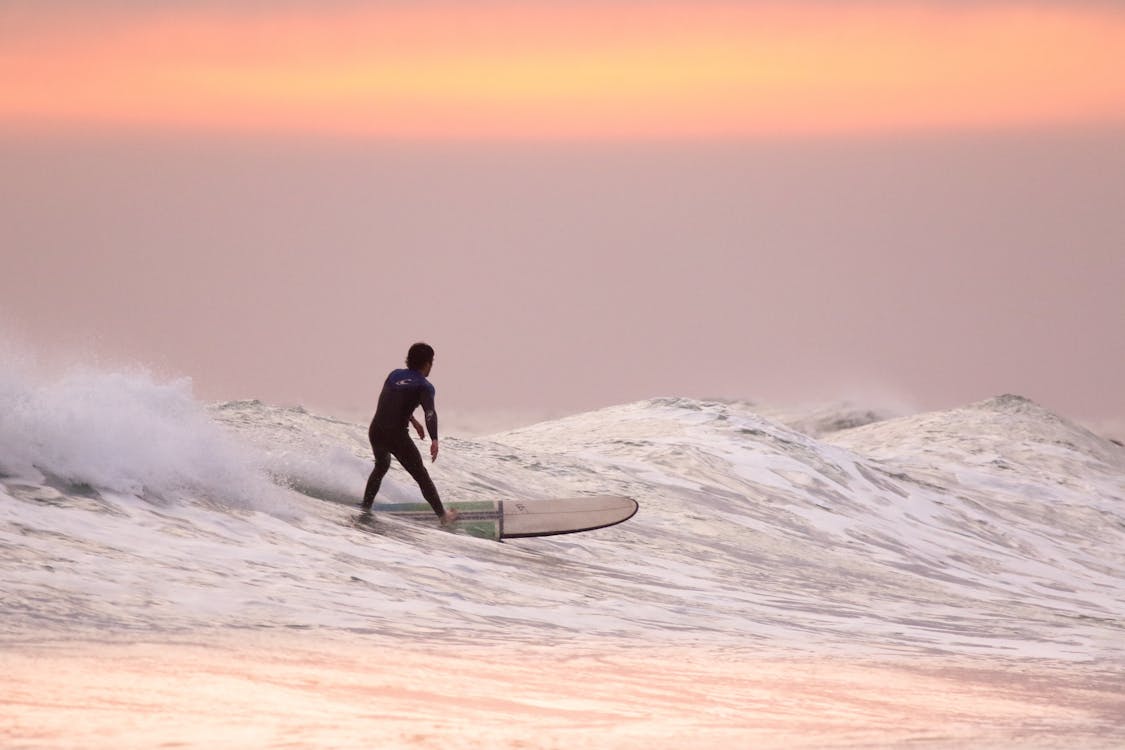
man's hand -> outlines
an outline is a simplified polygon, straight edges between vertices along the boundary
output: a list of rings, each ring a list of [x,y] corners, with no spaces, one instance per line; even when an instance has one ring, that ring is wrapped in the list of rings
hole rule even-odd
[[[436,439],[431,442],[430,451],[431,458],[432,462],[436,461],[439,451],[439,443]]]
[[[422,425],[417,419],[412,416],[411,418],[411,422],[417,432],[418,436],[420,440],[425,438],[425,433]]]

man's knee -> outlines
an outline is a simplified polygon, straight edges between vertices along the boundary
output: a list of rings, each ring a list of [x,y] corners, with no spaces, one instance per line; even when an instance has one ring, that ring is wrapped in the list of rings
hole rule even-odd
[[[404,464],[404,467],[413,479],[420,485],[432,483],[431,479],[423,463],[419,460],[413,461],[408,464]]]

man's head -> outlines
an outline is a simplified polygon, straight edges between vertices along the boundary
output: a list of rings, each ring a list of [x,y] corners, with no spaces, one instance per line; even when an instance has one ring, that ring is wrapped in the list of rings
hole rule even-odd
[[[434,356],[434,350],[430,345],[420,342],[412,345],[409,350],[406,361],[407,367],[427,375],[432,367]]]

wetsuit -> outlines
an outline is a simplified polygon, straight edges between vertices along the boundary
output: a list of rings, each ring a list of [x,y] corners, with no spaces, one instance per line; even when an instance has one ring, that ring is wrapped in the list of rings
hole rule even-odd
[[[390,458],[392,454],[418,484],[424,497],[439,517],[445,513],[436,489],[426,469],[419,451],[408,433],[411,416],[418,406],[423,406],[425,421],[431,440],[438,440],[438,426],[434,402],[435,388],[418,370],[399,369],[389,373],[379,398],[377,409],[369,429],[369,437],[375,457],[375,466],[369,478],[364,495],[363,506],[370,507],[390,466]]]

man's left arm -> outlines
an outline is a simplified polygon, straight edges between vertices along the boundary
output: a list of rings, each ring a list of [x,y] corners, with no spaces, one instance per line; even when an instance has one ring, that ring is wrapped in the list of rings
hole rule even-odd
[[[439,450],[438,433],[438,421],[434,401],[435,391],[432,386],[423,391],[421,401],[421,405],[423,409],[426,424],[431,440],[430,452],[432,461],[436,461]]]

